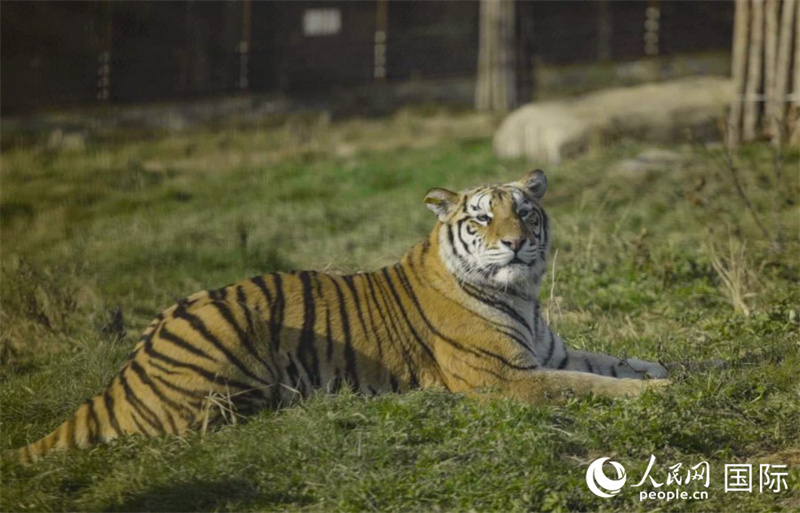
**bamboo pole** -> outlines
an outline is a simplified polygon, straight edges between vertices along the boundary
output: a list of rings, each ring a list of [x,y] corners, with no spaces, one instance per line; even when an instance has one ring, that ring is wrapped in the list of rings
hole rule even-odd
[[[776,131],[772,141],[775,145],[780,146],[785,128],[785,119],[787,103],[786,99],[788,88],[789,71],[791,63],[792,54],[798,54],[797,48],[792,52],[792,31],[795,12],[795,0],[783,0],[781,13],[779,43],[776,59],[775,86],[774,96],[775,102],[775,108],[773,113]],[[800,45],[800,40],[795,42],[795,46]]]
[[[729,112],[727,136],[728,146],[733,147],[739,144],[741,137],[741,128],[743,104],[742,99],[745,89],[745,82],[747,63],[747,52],[749,17],[748,0],[736,0],[734,24],[732,67],[732,76],[734,84],[734,98]]]
[[[758,97],[762,74],[763,33],[764,31],[763,0],[753,0],[752,4],[751,27],[751,35],[749,49],[747,81],[744,96],[743,141],[753,141],[756,137],[756,127],[758,119],[759,106]]]

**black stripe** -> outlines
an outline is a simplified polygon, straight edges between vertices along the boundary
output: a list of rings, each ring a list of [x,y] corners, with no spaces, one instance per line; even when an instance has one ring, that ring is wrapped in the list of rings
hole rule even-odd
[[[383,322],[386,328],[390,343],[395,347],[399,344],[402,357],[406,365],[406,371],[409,376],[409,384],[412,388],[416,388],[420,385],[417,375],[417,366],[407,346],[406,342],[409,337],[407,333],[400,333],[399,321],[394,310],[391,306],[388,298],[382,287],[377,287],[378,292],[376,293],[372,275],[365,275],[370,290],[371,296],[379,312],[385,318]],[[378,302],[377,293],[381,296],[384,305],[386,305],[386,313],[383,313]]]
[[[174,418],[171,413],[168,409],[163,409],[164,413],[166,414],[167,418],[169,424],[172,429],[172,434],[176,435],[180,434],[180,431],[176,424],[174,420]]]
[[[66,431],[67,429],[66,438],[68,447],[77,447],[76,432],[77,417],[74,415],[68,419],[66,423]]]
[[[115,432],[118,436],[122,436],[123,432],[118,422],[114,408],[114,400],[110,392],[111,388],[111,383],[104,391],[103,396],[104,402],[108,415],[111,425]]]
[[[360,299],[352,276],[343,276],[342,278],[352,295],[358,318],[365,338],[368,338],[369,331],[367,329],[363,313]],[[377,336],[375,339],[377,343],[379,357],[382,362],[383,356],[383,350],[381,338]],[[329,276],[327,276],[332,280],[335,279]]]
[[[408,317],[406,310],[397,291],[387,268],[383,268],[381,271],[385,279],[385,281],[394,299],[396,308],[400,311],[413,336],[423,348],[430,358],[435,361],[435,358],[432,351],[418,333]],[[411,288],[406,288],[406,292],[411,298],[413,302],[419,306],[416,296]],[[395,269],[402,284],[405,287],[403,280],[398,271],[399,266],[396,266]],[[431,325],[427,324],[433,333],[434,331]],[[427,321],[423,316],[423,320],[427,323]]]
[[[370,330],[365,329],[366,338],[372,333],[382,355],[384,341],[380,335],[380,325],[385,328],[388,343],[394,348],[400,342],[398,333],[391,318],[384,318],[386,317],[378,301],[376,291],[368,274],[359,275],[364,289],[364,304],[369,318]],[[404,361],[408,362],[408,356],[405,347],[401,345],[401,349]],[[379,317],[380,323],[376,323],[373,314],[373,310]]]
[[[217,363],[215,359],[202,350],[170,331],[165,323],[159,330],[159,338],[167,341],[199,357],[204,358],[212,362]]]
[[[123,388],[124,394],[127,402],[138,415],[155,429],[157,433],[163,434],[166,432],[162,423],[156,414],[138,398],[128,383],[123,371],[119,376],[119,381]],[[142,431],[146,434],[148,432]]]
[[[454,254],[457,254],[454,242],[454,239],[452,231],[452,227],[451,225],[447,225],[445,226],[447,233],[448,237],[448,241],[452,250]]]
[[[206,394],[201,391],[191,390],[180,386],[170,382],[158,375],[154,375],[153,379],[160,382],[163,385],[177,393],[189,398],[194,398],[195,400],[190,399],[185,401],[187,404],[190,410],[193,408],[190,424],[194,422],[196,415],[202,407],[202,401]]]
[[[454,372],[449,372],[448,374],[453,377],[466,384],[470,388],[475,388],[475,386],[466,379],[460,375]]]
[[[355,390],[359,390],[359,382],[358,371],[355,352],[353,348],[349,316],[347,310],[343,292],[335,278],[332,282],[336,291],[340,312],[340,318],[342,325],[345,347],[344,346],[345,366],[345,379],[350,381]]]
[[[589,373],[594,373],[594,369],[590,362],[588,357],[584,357],[584,359],[583,359]]]
[[[618,377],[618,373],[616,369],[616,366],[612,364],[610,367],[612,377],[616,378]]]
[[[377,287],[387,311],[386,313],[382,313],[377,299],[373,282],[373,277],[370,273],[365,276],[370,289],[370,292],[378,310],[381,315],[389,320],[389,323],[384,323],[388,329],[389,325],[396,336],[390,338],[390,342],[400,345],[402,355],[406,365],[406,369],[410,377],[410,383],[411,388],[417,388],[419,384],[417,373],[417,366],[412,357],[406,344],[407,337],[400,333],[399,324],[399,320],[396,316],[395,309],[391,307],[389,300],[384,292],[382,287]]]
[[[251,282],[256,285],[261,292],[267,302],[267,306],[271,306],[273,300],[272,295],[267,286],[263,276],[257,276],[250,279]]]
[[[191,410],[167,397],[156,385],[137,361],[133,361],[130,368],[134,371],[141,382],[152,390],[152,391],[159,399],[163,403],[173,409],[181,413],[183,418],[190,422],[191,422],[193,417]]]
[[[515,309],[496,298],[486,295],[485,293],[466,283],[461,283],[459,280],[459,285],[463,291],[475,299],[502,312],[524,326],[527,330],[531,329],[527,322]]]
[[[87,406],[87,423],[88,441],[89,445],[93,445],[98,442],[100,431],[100,421],[95,410],[94,403],[94,399],[90,399],[86,402]]]
[[[157,362],[153,361],[151,358],[149,361],[148,359],[148,365],[159,370],[161,372],[168,375],[180,375],[184,373],[177,372],[169,369],[168,369]]]
[[[133,410],[130,410],[130,414],[131,418],[134,422],[138,429],[141,434],[147,435],[149,434],[147,429],[138,421],[137,417],[133,415]]]
[[[421,248],[421,253],[423,256],[426,255],[429,250],[431,246],[431,243],[429,239],[427,239],[423,241]]]
[[[223,383],[244,390],[253,389],[252,385],[228,378],[222,377],[199,366],[185,362],[176,360],[170,357],[160,353],[151,347],[145,347],[145,352],[151,357],[176,367],[185,368],[193,371],[211,383]]]
[[[179,308],[175,313],[176,317],[180,318],[188,322],[203,338],[209,342],[226,357],[227,361],[234,365],[241,373],[256,381],[266,384],[270,384],[254,373],[242,363],[240,359],[227,348],[224,343],[217,338],[214,334],[210,332],[203,321],[197,316]],[[221,303],[214,302],[215,306]]]
[[[457,223],[458,238],[464,248],[468,254],[472,254],[472,250],[469,247],[468,243],[463,239],[462,234],[462,230],[463,226],[467,219],[460,219]]]
[[[247,305],[243,303],[241,306],[244,312],[250,326],[249,332],[245,332],[239,325],[227,303],[214,301],[212,303],[227,322],[233,327],[240,342],[254,358],[258,361],[267,369],[269,369],[269,364],[261,356],[258,352],[253,342],[252,337],[254,333]]]
[[[315,345],[315,329],[316,315],[315,300],[308,272],[302,271],[298,274],[303,290],[303,301],[304,309],[302,330],[299,339],[297,353],[299,361],[306,371],[308,375],[310,383],[313,388],[320,388],[319,364],[319,360]]]
[[[247,325],[247,331],[250,336],[253,336],[255,333],[255,329],[253,321],[249,309],[249,304],[247,296],[242,286],[238,285],[236,289],[237,291],[237,301],[242,309]]]
[[[277,354],[280,348],[280,332],[282,327],[284,314],[285,302],[285,297],[283,289],[282,278],[280,274],[273,274],[273,284],[275,295],[275,301],[271,304],[270,311],[270,332],[273,350]]]

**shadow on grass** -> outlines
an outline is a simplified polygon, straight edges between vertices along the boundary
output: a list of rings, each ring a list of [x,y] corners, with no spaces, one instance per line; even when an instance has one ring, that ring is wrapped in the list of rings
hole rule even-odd
[[[268,492],[258,489],[255,483],[244,479],[233,479],[216,480],[196,479],[186,482],[155,486],[127,497],[120,503],[109,506],[109,510],[118,511],[233,511],[246,509],[249,504],[256,509],[285,509],[286,505],[301,506],[313,503],[312,498],[300,492],[292,493],[284,491]]]

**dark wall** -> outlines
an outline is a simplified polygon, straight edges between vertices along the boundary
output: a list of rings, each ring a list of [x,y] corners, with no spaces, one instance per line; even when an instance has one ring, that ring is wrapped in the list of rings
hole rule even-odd
[[[236,48],[242,8],[235,3],[209,2],[111,2],[112,100],[126,101],[155,100],[189,97],[233,90],[236,85]]]
[[[3,113],[26,111],[45,105],[68,105],[96,101],[97,86],[99,26],[97,22],[97,2],[4,2],[0,14],[0,69],[2,76],[0,83],[0,97]]]
[[[373,46],[376,14],[374,2],[351,2],[306,1],[302,2],[253,2],[253,47],[251,72],[253,89],[259,92],[276,88],[285,91],[319,90],[334,85],[346,85],[368,82],[373,78]],[[341,16],[341,31],[333,35],[306,37],[303,32],[303,15],[306,10],[319,8],[339,9]]]
[[[201,96],[234,94],[242,91],[290,93],[319,92],[373,83],[377,3],[373,1],[253,1],[248,15],[245,2],[203,1],[174,2],[101,0],[83,1],[4,2],[0,18],[1,114],[20,114],[45,108],[97,104],[102,54],[110,52],[108,102],[171,101]],[[519,90],[531,87],[535,62],[555,65],[644,58],[644,25],[647,6],[657,5],[660,10],[659,55],[729,49],[732,34],[733,1],[606,1],[517,1]],[[427,1],[389,1],[387,17],[386,80],[396,82],[418,78],[473,77],[477,66],[479,2]],[[333,35],[310,37],[303,34],[303,12],[313,8],[340,9],[342,31]],[[248,22],[251,36],[246,49],[240,43],[246,39]]]
[[[437,77],[474,74],[477,68],[479,3],[474,2],[429,1],[427,2],[390,2],[388,6],[388,37],[387,58],[389,79],[406,79],[414,77]]]

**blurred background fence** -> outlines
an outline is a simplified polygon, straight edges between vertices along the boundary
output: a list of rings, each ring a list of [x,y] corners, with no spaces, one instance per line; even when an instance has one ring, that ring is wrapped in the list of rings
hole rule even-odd
[[[144,2],[106,1],[3,2],[2,9],[2,115],[22,115],[44,109],[100,104],[183,100],[251,93],[280,93],[296,97],[358,86],[410,84],[427,81],[463,80],[466,86],[452,92],[452,101],[470,103],[478,61],[479,3],[440,1],[316,1],[292,2],[224,1]],[[659,62],[652,80],[676,74],[728,73],[734,9],[733,1],[651,1],[621,2],[602,0],[587,2],[516,2],[518,100],[522,101],[590,84],[602,65],[623,65],[623,74],[635,75],[631,62]],[[677,71],[674,56],[708,54],[721,53],[720,69],[704,63]]]

